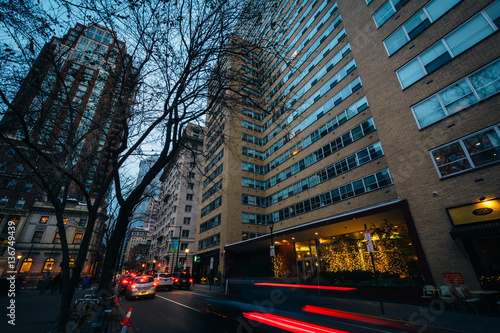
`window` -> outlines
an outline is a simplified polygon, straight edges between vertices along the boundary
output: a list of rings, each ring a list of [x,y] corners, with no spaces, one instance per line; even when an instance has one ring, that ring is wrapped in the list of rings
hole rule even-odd
[[[9,200],[10,199],[5,198],[1,198],[3,199],[0,199],[0,208],[4,208],[6,207]]]
[[[472,169],[491,164],[496,163],[500,161],[500,129],[498,125],[460,139],[430,151],[432,157],[440,178],[459,173]]]
[[[485,10],[479,13],[446,36],[405,65],[396,71],[397,76],[401,86],[404,89],[410,86],[428,74],[434,71],[455,57],[487,37],[497,30],[496,21],[500,15],[500,10],[498,10],[500,0],[497,0]]]
[[[39,223],[46,224],[48,222],[49,218],[49,216],[42,216],[40,219]]]
[[[82,239],[83,235],[82,233],[76,233],[75,235],[72,243],[75,244],[80,244]]]
[[[60,237],[60,235],[57,231],[54,237],[53,243],[58,244],[62,243],[61,242]]]
[[[24,167],[22,166],[17,166],[14,172],[16,174],[22,174],[22,173],[24,169]]]
[[[81,219],[80,218],[79,223],[78,225],[84,227],[86,226],[87,220],[88,219]]]
[[[190,217],[184,217],[183,224],[186,225],[190,225],[191,219]]]
[[[186,194],[186,200],[192,201],[193,199],[193,194]]]
[[[189,178],[194,179],[195,177],[195,173],[191,172],[189,172]]]
[[[191,212],[192,208],[192,206],[188,205],[186,205],[185,208],[185,212]]]
[[[443,15],[462,0],[450,0],[446,1],[438,0],[432,0],[425,6],[407,21],[398,29],[386,39],[383,41],[388,55],[391,55],[398,50],[410,40],[417,36],[437,19]]]
[[[17,182],[13,181],[10,181],[7,186],[7,189],[12,190],[14,190],[16,186]]]
[[[188,183],[187,185],[187,189],[192,190],[194,189],[194,184],[192,183]]]
[[[493,62],[431,96],[411,108],[415,118],[420,128],[425,127],[481,101],[499,92],[500,92],[500,58]]]
[[[23,191],[28,192],[30,192],[32,188],[33,185],[29,183],[26,183],[24,186],[24,187]]]
[[[69,219],[70,218],[63,218],[63,224],[66,225],[68,223]]]
[[[173,212],[176,212],[177,210],[177,206],[174,206],[173,208]]]
[[[16,204],[15,209],[22,209],[24,207],[25,201],[26,200],[18,200]]]
[[[6,163],[2,163],[1,165],[0,163],[0,172],[5,172],[7,167],[7,164]]]
[[[42,272],[48,272],[52,271],[55,262],[54,258],[47,258],[45,262],[43,267]]]
[[[22,273],[28,273],[30,270],[33,263],[33,259],[31,258],[25,258],[22,262],[21,268],[20,268],[19,272]]]
[[[373,18],[378,29],[384,23],[398,10],[409,0],[389,0],[379,9],[377,10],[373,16]]]
[[[43,231],[35,231],[34,236],[33,234],[32,241],[30,242],[35,243],[41,243],[42,238],[43,234]]]
[[[184,238],[188,238],[189,236],[189,230],[182,230],[182,237]]]

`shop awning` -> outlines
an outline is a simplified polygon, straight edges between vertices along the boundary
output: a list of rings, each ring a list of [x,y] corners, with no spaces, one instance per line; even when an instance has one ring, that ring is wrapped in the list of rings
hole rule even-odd
[[[451,235],[453,239],[461,239],[480,238],[485,237],[500,236],[500,220],[490,221],[492,222],[480,223],[476,223],[464,225],[456,226],[450,231],[450,235]]]

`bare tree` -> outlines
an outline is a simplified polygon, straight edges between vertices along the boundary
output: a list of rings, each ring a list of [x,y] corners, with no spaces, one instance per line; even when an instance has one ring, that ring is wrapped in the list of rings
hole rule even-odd
[[[94,225],[107,195],[110,184],[114,182],[116,198],[120,208],[108,240],[99,289],[103,294],[109,289],[122,243],[135,207],[149,184],[173,158],[182,143],[183,130],[189,123],[202,122],[205,115],[210,116],[222,108],[228,113],[244,101],[254,107],[260,108],[260,97],[241,89],[241,71],[233,59],[253,53],[258,54],[263,43],[248,37],[248,32],[260,24],[261,16],[259,10],[247,5],[247,1],[203,0],[165,1],[161,0],[117,2],[104,0],[72,2],[53,0],[61,4],[60,10],[87,26],[96,23],[120,34],[130,50],[116,48],[114,58],[124,63],[134,58],[134,69],[130,63],[126,66],[127,70],[137,72],[139,77],[124,75],[108,62],[107,72],[115,84],[107,91],[111,103],[101,118],[93,118],[86,132],[80,133],[75,126],[69,126],[69,139],[62,143],[58,141],[57,132],[40,144],[39,136],[32,136],[33,127],[41,132],[55,105],[42,103],[37,118],[29,117],[30,109],[20,108],[19,96],[13,97],[4,89],[0,90],[0,96],[7,107],[7,116],[12,118],[21,129],[21,138],[24,145],[36,154],[43,163],[43,167],[34,164],[31,158],[24,159],[61,216],[61,221],[58,225],[60,234],[64,234],[62,216],[67,195],[72,189],[86,198],[89,211],[89,221],[70,281],[67,253],[63,257],[64,284],[58,331],[65,332],[70,302],[79,278]],[[147,145],[159,142],[158,158],[139,183],[123,185],[123,167]],[[69,116],[70,124],[79,124],[85,112],[74,106],[67,96],[50,96],[51,90],[43,90],[45,80],[32,71],[22,83],[58,102],[57,106],[64,109],[64,114]],[[118,133],[106,133],[108,146],[96,152],[91,149],[79,149],[79,143],[103,135],[106,122],[111,116],[120,125]],[[106,170],[99,180],[99,186],[89,191],[81,176],[95,158],[97,153]],[[55,47],[42,65],[52,68],[56,82],[63,84],[68,69],[60,66],[65,54]],[[94,61],[100,50],[91,50],[82,61]],[[3,135],[2,139],[13,147],[17,146],[11,136]],[[246,37],[249,41],[244,42],[237,30],[246,26]],[[17,43],[20,50],[28,40],[28,51],[31,39],[27,36]],[[130,113],[128,107],[135,92],[135,106]],[[30,13],[39,13],[39,8],[30,7]],[[28,60],[31,52],[19,51]],[[42,24],[50,21],[40,13]],[[272,15],[274,20],[279,20],[279,12]],[[8,133],[14,133],[4,121]],[[268,43],[267,48],[274,48],[273,43]],[[22,149],[18,149],[19,156],[23,155]]]

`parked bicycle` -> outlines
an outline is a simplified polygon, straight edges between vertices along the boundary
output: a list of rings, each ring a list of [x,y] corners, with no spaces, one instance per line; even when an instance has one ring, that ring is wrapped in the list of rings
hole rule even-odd
[[[86,294],[83,298],[75,300],[71,311],[74,322],[71,332],[85,332],[89,331],[97,333],[106,332],[109,324],[109,318],[114,301],[117,295],[113,295],[107,296],[103,294],[99,295],[94,292]],[[86,325],[87,322],[91,315],[94,315],[93,321]]]

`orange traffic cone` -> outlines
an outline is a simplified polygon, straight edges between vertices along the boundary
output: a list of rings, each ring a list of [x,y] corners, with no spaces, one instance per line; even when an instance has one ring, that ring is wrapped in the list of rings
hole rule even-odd
[[[124,320],[120,325],[125,326],[130,326],[129,322],[131,314],[132,309],[131,307],[127,314]]]

